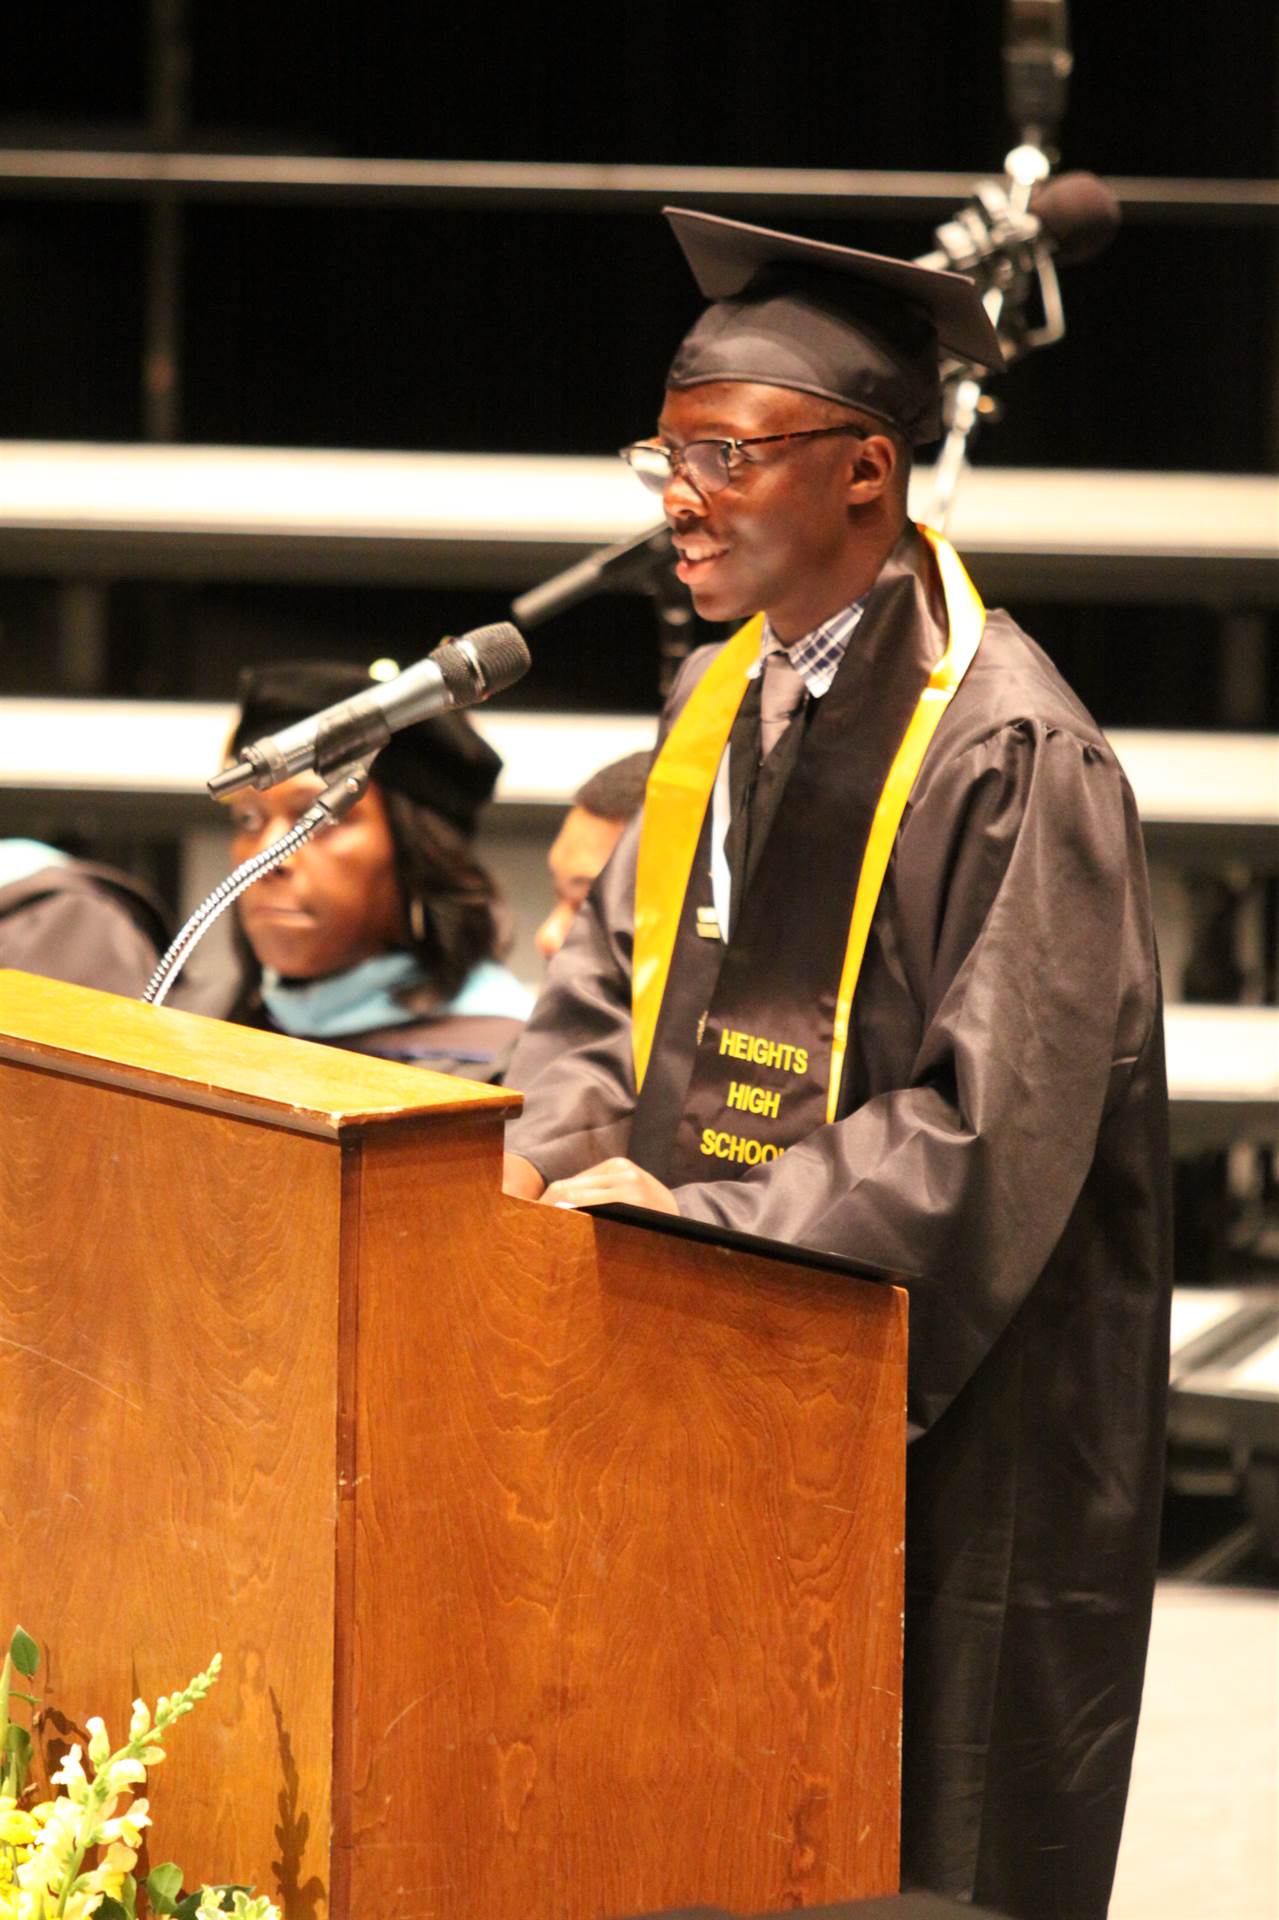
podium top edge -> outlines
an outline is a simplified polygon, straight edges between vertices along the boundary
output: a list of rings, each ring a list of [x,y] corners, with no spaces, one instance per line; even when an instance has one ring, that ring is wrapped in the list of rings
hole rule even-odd
[[[0,1059],[258,1121],[281,1129],[335,1139],[394,1122],[470,1114],[495,1118],[518,1109],[522,1097],[512,1090],[482,1085],[412,1066],[278,1035],[16,971],[0,970]]]

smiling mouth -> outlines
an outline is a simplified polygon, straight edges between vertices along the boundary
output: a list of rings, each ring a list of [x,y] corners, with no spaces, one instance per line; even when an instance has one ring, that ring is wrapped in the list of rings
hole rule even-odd
[[[728,552],[728,547],[713,545],[705,540],[677,540],[673,543],[680,558],[676,569],[677,577],[686,583],[695,580]]]

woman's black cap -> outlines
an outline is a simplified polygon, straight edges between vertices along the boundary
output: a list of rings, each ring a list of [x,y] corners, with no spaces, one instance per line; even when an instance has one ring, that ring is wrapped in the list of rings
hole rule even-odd
[[[677,389],[723,381],[751,382],[808,392],[870,413],[921,445],[941,433],[940,359],[943,354],[997,371],[1004,364],[999,342],[974,282],[964,276],[684,209],[664,209],[701,291],[713,303],[684,338],[669,372],[667,386]]]
[[[374,762],[372,776],[377,785],[431,808],[468,837],[474,833],[483,804],[490,798],[503,763],[462,713],[448,712],[427,718],[393,734]],[[375,682],[367,670],[348,663],[301,661],[243,669],[239,680],[239,715],[228,746],[228,758],[235,758],[244,746],[368,688]]]

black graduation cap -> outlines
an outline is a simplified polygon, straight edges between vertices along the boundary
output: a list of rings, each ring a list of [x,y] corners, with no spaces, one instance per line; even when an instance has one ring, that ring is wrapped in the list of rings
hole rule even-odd
[[[997,371],[1005,364],[999,342],[974,282],[965,276],[698,212],[670,207],[664,209],[702,293],[713,302],[682,342],[670,370],[667,386],[681,388],[721,381],[742,381],[796,389],[859,408],[891,424],[914,443],[926,443],[941,432],[939,360],[943,354]]]
[[[373,779],[378,785],[431,808],[469,837],[474,833],[482,807],[491,795],[504,762],[460,712],[433,715],[393,734],[374,762]],[[372,676],[363,668],[343,661],[300,661],[243,669],[239,685],[240,712],[226,751],[233,760],[246,745],[372,686]]]

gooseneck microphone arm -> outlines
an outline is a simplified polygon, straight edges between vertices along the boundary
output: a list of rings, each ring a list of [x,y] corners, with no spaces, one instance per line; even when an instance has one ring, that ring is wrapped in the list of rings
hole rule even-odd
[[[236,867],[193,912],[161,959],[141,996],[142,1002],[160,1007],[188,956],[211,926],[253,883],[288,860],[316,832],[339,821],[368,789],[371,762],[362,760],[338,771],[335,779],[280,838]]]

